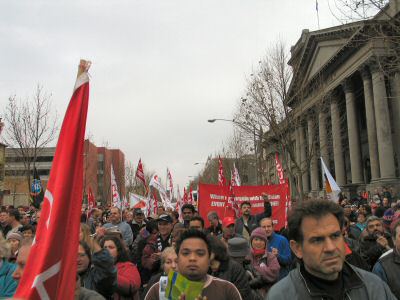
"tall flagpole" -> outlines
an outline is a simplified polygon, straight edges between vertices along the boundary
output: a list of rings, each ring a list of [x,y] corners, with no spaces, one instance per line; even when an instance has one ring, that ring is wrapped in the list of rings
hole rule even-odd
[[[318,29],[320,29],[320,25],[319,14],[318,4],[318,0],[316,0],[316,7],[317,17],[318,25]]]

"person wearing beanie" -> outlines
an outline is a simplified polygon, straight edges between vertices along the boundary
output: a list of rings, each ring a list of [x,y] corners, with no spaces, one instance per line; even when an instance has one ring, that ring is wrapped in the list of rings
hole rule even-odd
[[[279,276],[280,266],[276,256],[266,250],[269,248],[267,246],[268,242],[267,235],[263,227],[258,227],[254,229],[250,237],[250,245],[251,249],[250,254],[248,258],[252,267],[254,271],[254,279],[250,281],[250,285],[253,289],[257,289],[260,294],[264,297],[267,293],[270,287],[277,281]]]
[[[10,262],[15,262],[17,257],[20,246],[23,236],[19,233],[9,232],[9,233],[7,236],[7,241],[9,245],[11,250],[11,254],[8,260]]]

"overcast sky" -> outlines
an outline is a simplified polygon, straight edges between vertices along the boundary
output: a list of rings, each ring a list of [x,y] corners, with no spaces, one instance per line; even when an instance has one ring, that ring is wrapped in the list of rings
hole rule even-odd
[[[52,93],[52,100],[62,118],[72,92],[80,57],[93,61],[91,69],[91,89],[87,129],[98,146],[107,141],[110,147],[121,149],[125,154],[126,160],[136,164],[140,157],[146,167],[159,173],[164,179],[167,166],[171,170],[174,181],[182,186],[189,181],[188,176],[197,175],[203,165],[194,166],[195,162],[204,162],[209,154],[217,152],[233,132],[231,123],[224,122],[209,124],[207,118],[232,118],[238,99],[243,95],[247,78],[269,46],[280,38],[290,46],[295,44],[304,28],[312,30],[318,29],[315,0],[145,0],[109,1],[97,0],[75,1],[3,0],[0,5],[0,116],[2,115],[9,96],[15,94],[22,99],[32,94],[37,84],[43,85],[45,90]],[[332,26],[338,24],[330,13],[326,0],[319,0],[320,28]]]

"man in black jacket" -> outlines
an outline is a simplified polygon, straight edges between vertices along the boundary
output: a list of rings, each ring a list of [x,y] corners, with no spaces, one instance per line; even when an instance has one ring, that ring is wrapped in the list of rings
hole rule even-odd
[[[363,258],[368,264],[371,270],[374,265],[381,255],[393,247],[393,243],[390,234],[384,231],[383,223],[381,219],[375,216],[369,216],[366,222],[366,235],[361,237],[360,242],[360,248],[361,254]]]
[[[247,239],[248,240],[250,239],[251,233],[254,229],[258,227],[258,225],[257,218],[250,213],[251,209],[251,205],[250,202],[246,201],[240,204],[240,208],[241,210],[242,216],[236,220],[235,225],[235,233],[240,235]]]

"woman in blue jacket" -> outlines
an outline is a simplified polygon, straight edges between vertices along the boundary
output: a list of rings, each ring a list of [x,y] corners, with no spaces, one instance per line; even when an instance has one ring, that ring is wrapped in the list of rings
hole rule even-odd
[[[10,249],[8,245],[6,240],[0,235],[0,298],[5,297],[12,297],[16,291],[17,283],[12,277],[12,275],[16,267],[16,265],[7,261],[7,260],[10,255]]]

